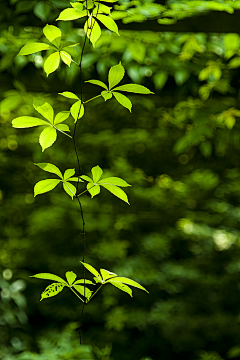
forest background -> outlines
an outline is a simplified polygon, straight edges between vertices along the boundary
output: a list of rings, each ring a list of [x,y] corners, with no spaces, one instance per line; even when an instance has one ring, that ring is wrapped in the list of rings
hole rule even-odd
[[[45,52],[27,56],[16,56],[28,39],[43,40],[42,28],[48,23],[56,26],[55,20],[61,11],[70,5],[66,0],[38,1],[13,0],[0,2],[0,112],[0,202],[1,206],[0,229],[0,284],[1,292],[0,315],[0,359],[67,359],[138,360],[203,359],[240,358],[240,273],[240,173],[239,72],[240,62],[239,39],[234,22],[238,24],[240,1],[122,1],[115,7],[124,13],[118,22],[121,37],[104,30],[94,49],[88,42],[83,58],[84,80],[97,78],[106,81],[109,68],[121,61],[126,70],[127,82],[140,83],[155,92],[154,96],[129,95],[134,106],[131,114],[114,100],[104,103],[101,99],[89,104],[85,117],[78,130],[78,146],[83,170],[98,164],[107,174],[122,177],[133,186],[128,192],[131,207],[104,191],[93,201],[88,194],[82,200],[85,215],[87,238],[86,261],[97,267],[105,268],[138,281],[150,291],[149,295],[135,289],[133,299],[114,288],[106,287],[85,310],[82,327],[83,345],[79,346],[78,332],[81,308],[78,300],[64,291],[57,297],[39,303],[39,295],[46,284],[28,277],[39,272],[55,273],[61,276],[70,269],[81,275],[82,244],[79,233],[80,219],[77,205],[57,189],[45,196],[33,197],[33,186],[43,175],[33,163],[43,162],[41,149],[38,143],[39,129],[17,130],[11,127],[11,119],[23,115],[34,116],[33,97],[41,97],[49,102],[57,111],[68,110],[69,101],[56,94],[65,91],[79,92],[79,69],[73,64],[69,68],[63,64],[55,73],[46,78],[43,67]],[[76,168],[75,159],[68,143],[59,136],[57,143],[45,152],[45,161],[56,163],[63,170],[66,162]],[[57,23],[66,40],[83,43],[84,35],[81,20]],[[93,85],[85,83],[84,89],[87,99],[97,94]],[[80,49],[72,48],[71,56],[80,57]],[[115,19],[121,16],[113,12]],[[219,22],[211,21],[211,15]]]

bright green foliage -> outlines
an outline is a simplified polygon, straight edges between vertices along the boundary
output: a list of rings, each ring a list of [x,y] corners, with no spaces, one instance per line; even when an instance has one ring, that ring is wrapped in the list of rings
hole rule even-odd
[[[82,175],[81,178],[87,181],[88,181],[87,189],[91,195],[92,198],[100,193],[100,186],[102,186],[112,193],[114,195],[129,204],[127,196],[125,192],[121,189],[118,187],[125,187],[132,186],[122,179],[117,177],[113,177],[105,178],[100,180],[101,177],[103,173],[102,169],[98,166],[94,166],[91,171],[93,177],[92,179],[86,175]]]
[[[61,180],[55,179],[48,179],[40,181],[34,186],[34,196],[45,193],[52,190],[61,182],[63,183],[63,188],[68,195],[73,199],[73,198],[76,194],[76,187],[69,182],[75,181],[73,182],[82,182],[82,180],[78,178],[73,176],[75,173],[75,169],[69,169],[65,171],[64,175],[63,176],[61,172],[55,165],[48,163],[37,163],[39,164],[34,164],[36,165],[45,171],[53,173],[59,176]]]
[[[41,133],[39,138],[39,142],[42,148],[42,151],[49,147],[56,141],[57,137],[57,130],[63,133],[68,136],[64,131],[70,131],[68,126],[64,124],[60,124],[68,118],[71,113],[67,111],[59,112],[56,116],[54,120],[54,112],[52,107],[48,102],[35,101],[33,105],[34,107],[46,120],[42,120],[38,118],[26,116],[21,116],[12,120],[12,126],[16,128],[25,128],[43,125],[47,126]]]
[[[124,95],[117,91],[122,91],[135,93],[142,94],[154,94],[145,87],[141,85],[135,84],[127,84],[116,87],[115,86],[123,79],[125,72],[123,65],[122,67],[121,62],[119,64],[114,66],[110,68],[108,76],[108,80],[109,86],[98,80],[91,80],[85,81],[104,88],[107,91],[102,91],[101,94],[105,101],[112,99],[112,94],[119,103],[119,104],[127,108],[131,113],[132,105],[130,100]]]
[[[71,92],[64,92],[58,94],[61,95],[67,98],[73,99],[77,99],[79,101],[77,101],[71,106],[70,110],[71,114],[75,121],[75,122],[82,117],[83,117],[84,113],[84,106],[81,102],[81,101],[78,96]]]

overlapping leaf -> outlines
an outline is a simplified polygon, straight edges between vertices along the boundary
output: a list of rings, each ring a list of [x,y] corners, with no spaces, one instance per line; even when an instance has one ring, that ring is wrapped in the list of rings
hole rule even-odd
[[[108,86],[102,82],[98,80],[92,80],[86,81],[96,85],[97,85],[105,89],[101,94],[105,101],[106,101],[112,98],[112,95],[117,100],[119,104],[127,108],[131,113],[132,104],[129,98],[119,92],[120,91],[135,93],[142,94],[154,94],[150,90],[143,86],[138,84],[127,84],[116,87],[123,78],[125,73],[124,67],[120,63],[110,68],[108,76],[108,81],[109,85]]]
[[[12,120],[12,126],[16,128],[27,128],[37,126],[44,125],[45,127],[41,133],[39,138],[39,142],[42,148],[42,151],[49,147],[56,141],[57,137],[57,130],[63,133],[68,136],[64,131],[70,131],[68,126],[65,124],[60,124],[64,121],[69,117],[70,113],[69,111],[63,111],[58,113],[54,119],[54,112],[52,107],[49,103],[35,100],[33,105],[36,111],[37,111],[47,120],[43,120],[38,118],[26,116],[21,116],[16,118]]]
[[[82,102],[81,101],[78,96],[71,92],[64,92],[58,94],[61,95],[67,98],[77,100],[71,107],[70,110],[71,114],[75,121],[75,122],[82,117],[83,117],[84,113],[84,106]]]
[[[48,163],[38,163],[34,165],[36,165],[42,169],[42,170],[56,174],[61,179],[48,179],[39,181],[34,187],[34,196],[48,192],[52,190],[61,182],[62,182],[63,186],[63,188],[68,195],[73,199],[74,196],[76,196],[76,187],[70,183],[73,182],[82,182],[82,180],[78,178],[73,176],[75,173],[75,169],[67,169],[64,174],[63,176],[61,172],[55,165]]]
[[[126,194],[120,187],[125,187],[132,186],[127,183],[127,182],[120,178],[116,177],[110,177],[102,179],[101,178],[101,177],[103,173],[102,169],[98,166],[96,166],[91,169],[92,174],[92,180],[89,176],[83,175],[82,174],[81,178],[88,182],[87,187],[87,189],[91,195],[92,198],[100,193],[100,188],[101,186],[105,188],[109,191],[114,195],[119,198],[125,202],[129,204],[127,195]]]

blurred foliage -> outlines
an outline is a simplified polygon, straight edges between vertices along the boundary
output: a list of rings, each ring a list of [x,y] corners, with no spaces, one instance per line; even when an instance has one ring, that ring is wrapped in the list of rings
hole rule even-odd
[[[154,360],[175,358],[213,360],[239,357],[240,225],[240,141],[239,76],[240,58],[238,34],[164,33],[120,31],[120,38],[105,30],[94,51],[88,43],[83,58],[84,81],[95,77],[106,82],[109,68],[121,61],[127,72],[126,82],[135,82],[146,86],[157,94],[153,98],[131,95],[134,113],[130,114],[113,99],[105,103],[100,99],[86,105],[86,114],[78,129],[78,146],[83,173],[88,173],[93,166],[100,165],[106,175],[122,177],[133,186],[128,192],[130,207],[103,190],[99,196],[91,200],[88,194],[82,200],[86,223],[87,241],[86,261],[97,267],[108,268],[120,275],[135,279],[150,291],[150,296],[133,289],[133,299],[108,285],[94,302],[85,307],[82,330],[84,347],[77,346],[75,326],[67,323],[79,321],[82,308],[77,299],[65,292],[45,303],[39,303],[39,295],[46,284],[28,276],[40,272],[49,272],[64,276],[65,271],[72,270],[82,277],[82,269],[79,263],[82,257],[81,221],[77,204],[59,189],[35,199],[33,195],[33,185],[44,177],[44,173],[32,163],[53,162],[63,171],[66,167],[77,168],[72,146],[60,135],[57,143],[42,155],[38,140],[40,129],[13,129],[10,120],[21,115],[37,116],[32,105],[34,98],[45,99],[58,111],[68,110],[72,102],[58,95],[61,91],[72,91],[79,94],[79,70],[73,63],[69,69],[64,65],[46,79],[43,69],[45,52],[27,56],[16,56],[23,45],[31,39],[42,41],[42,27],[47,23],[53,23],[61,10],[70,5],[66,0],[0,2],[0,53],[1,124],[0,131],[0,202],[1,206],[0,269],[2,275],[0,279],[2,302],[0,306],[1,335],[0,340],[0,359],[9,360],[17,358],[16,352],[21,352],[19,359],[84,358],[82,351],[90,358],[120,360]],[[191,6],[193,15],[214,6],[221,10],[238,7],[238,1],[171,1],[161,4],[146,2],[141,5],[159,11],[160,5],[173,12],[176,18],[189,16]],[[79,59],[84,37],[80,22],[75,21],[75,29],[71,22],[58,24],[67,40],[80,43],[80,49],[72,48],[71,53],[75,60]],[[96,95],[94,85],[84,84],[84,98]],[[131,2],[118,5],[131,9]]]

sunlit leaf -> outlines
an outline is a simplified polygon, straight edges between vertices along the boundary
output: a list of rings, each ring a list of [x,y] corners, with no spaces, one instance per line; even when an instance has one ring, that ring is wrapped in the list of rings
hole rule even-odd
[[[80,100],[78,97],[78,96],[71,92],[64,92],[62,93],[58,93],[58,94],[63,96],[67,98]]]
[[[108,29],[114,32],[119,35],[118,29],[117,25],[113,19],[108,16],[103,15],[99,14],[95,16],[97,17],[97,19],[103,23]]]
[[[106,91],[102,91],[101,94],[105,101],[106,101],[112,98],[112,92]]]
[[[76,281],[75,280],[74,285],[77,284],[75,285],[80,284],[90,284],[95,285],[92,281],[85,279],[81,279]]]
[[[32,54],[39,51],[46,50],[50,49],[50,45],[43,43],[28,43],[30,44],[26,44],[20,51],[18,55],[27,55]]]
[[[74,3],[70,2],[70,3],[72,6],[73,7],[77,10],[81,12],[83,11],[83,4],[78,3]],[[90,0],[86,0],[88,1]]]
[[[91,297],[92,293],[92,291],[91,291],[86,287],[79,285],[74,285],[76,284],[72,285],[73,288],[78,291],[81,295],[86,297],[88,299]]]
[[[71,114],[75,121],[75,122],[79,119],[84,115],[84,106],[81,102],[80,100],[76,102],[71,106],[70,110]]]
[[[102,282],[102,280],[101,276],[97,270],[92,266],[91,265],[81,261],[79,262],[82,263],[84,267],[88,270]]]
[[[93,183],[88,183],[87,185],[87,189],[91,195],[92,198],[100,193],[100,186],[98,185],[93,185]]]
[[[40,194],[42,194],[48,192],[52,190],[59,184],[60,180],[56,179],[47,179],[45,180],[39,181],[34,187],[34,197]]]
[[[67,169],[64,173],[64,180],[66,180],[73,176],[75,173],[75,169]]]
[[[61,41],[61,30],[55,26],[51,25],[47,25],[43,28],[43,32],[47,39],[52,43],[58,48],[59,48]]]
[[[70,183],[66,181],[63,182],[63,187],[66,193],[73,199],[73,198],[76,194],[76,187]]]
[[[126,194],[123,190],[116,186],[108,185],[104,184],[100,184],[114,195],[130,205],[130,204],[128,200],[128,198]]]
[[[44,69],[47,75],[47,76],[51,73],[55,71],[59,66],[60,60],[60,56],[59,52],[55,52],[49,56],[46,60],[44,64]]]
[[[120,104],[125,107],[131,112],[132,104],[130,100],[124,95],[120,93],[114,91],[113,94],[115,98],[119,103]]]
[[[57,137],[57,133],[56,129],[50,126],[46,127],[41,133],[39,138],[39,142],[42,148],[42,151],[49,147],[56,141]]]
[[[87,15],[87,11],[86,10],[82,11],[78,11],[78,10],[73,8],[69,8],[62,11],[59,16],[56,20],[61,20],[65,21],[78,19],[83,17]]]
[[[41,301],[46,298],[52,297],[56,295],[62,291],[65,286],[65,284],[59,283],[54,283],[50,285],[42,292],[40,301]]]
[[[124,76],[125,72],[124,68],[121,64],[121,61],[119,64],[114,66],[110,68],[108,76],[109,85],[109,89],[111,89],[115,86],[121,81]]]
[[[96,183],[98,182],[101,177],[103,173],[102,169],[97,165],[98,166],[93,167],[91,170],[93,178],[93,182]]]
[[[70,131],[69,126],[65,124],[59,124],[55,126],[56,128],[57,129],[58,129],[65,132],[66,131]]]
[[[89,177],[85,175],[81,175],[81,178],[91,183],[93,183],[93,180]]]
[[[60,50],[60,55],[64,63],[69,66],[71,65],[72,59],[69,53],[66,53],[68,52],[62,50],[61,52]]]
[[[132,292],[131,287],[130,289],[127,285],[123,285],[125,284],[119,282],[115,282],[109,281],[111,284],[123,291],[127,293],[132,297]]]
[[[36,163],[34,164],[43,170],[48,172],[53,173],[57,175],[62,179],[63,179],[63,177],[61,171],[54,165],[50,163]]]
[[[44,120],[42,120],[38,118],[26,116],[21,116],[12,120],[12,126],[16,128],[27,128],[41,125],[45,125],[50,124]]]
[[[110,280],[109,280],[105,282],[118,283],[122,283],[136,287],[145,291],[148,293],[148,291],[142,286],[136,282],[128,278],[122,277],[117,277],[115,278],[114,278]]]
[[[69,271],[65,273],[66,277],[66,278],[69,285],[72,285],[75,280],[77,277],[77,276],[73,271]]]
[[[67,180],[69,181],[80,182],[84,182],[78,177],[72,177]]]
[[[63,112],[59,112],[56,116],[54,120],[54,125],[58,124],[64,121],[69,117],[70,113],[69,111],[61,111]]]
[[[57,281],[61,283],[67,284],[65,280],[58,276],[50,273],[41,273],[37,274],[29,277],[35,277],[41,279],[50,280]]]
[[[101,35],[101,29],[97,21],[91,16],[91,17],[87,18],[89,19],[85,22],[84,29],[85,33],[86,33],[88,38],[89,38],[93,45],[94,48],[95,46],[95,44],[97,40],[98,40]]]
[[[35,109],[37,111],[44,117],[48,120],[53,124],[54,112],[52,107],[49,103],[41,101],[42,100],[37,100],[35,99],[33,103],[33,106]]]
[[[106,89],[107,90],[108,90],[107,86],[101,81],[97,80],[89,80],[84,82],[88,82],[102,87]]]
[[[135,84],[126,84],[124,85],[118,86],[118,87],[114,89],[114,90],[130,92],[142,94],[155,94],[145,87],[141,85]]]
[[[103,281],[104,281],[113,277],[117,276],[118,275],[114,273],[104,269],[100,269],[100,271]]]
[[[112,185],[124,187],[132,186],[129,184],[124,180],[120,178],[116,177],[107,177],[109,178],[105,178],[98,181],[98,184],[102,185],[106,184],[107,185]]]

